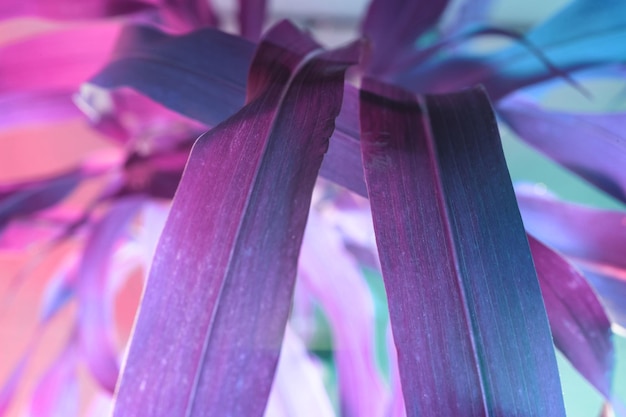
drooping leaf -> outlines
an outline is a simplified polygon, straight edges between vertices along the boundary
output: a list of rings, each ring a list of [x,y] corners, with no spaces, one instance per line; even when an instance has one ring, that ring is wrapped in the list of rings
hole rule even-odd
[[[527,33],[527,40],[537,49],[543,52],[554,66],[562,71],[570,72],[626,62],[626,3],[619,0],[612,0],[600,7],[592,0],[574,0],[568,6],[551,18]],[[518,45],[514,45],[504,50],[479,54],[473,51],[461,52],[455,47],[431,56],[419,66],[415,66],[395,75],[394,83],[416,92],[448,92],[480,83],[484,85],[493,100],[497,100],[518,89],[560,76],[545,65],[531,49]]]
[[[368,8],[361,27],[361,32],[371,43],[371,52],[366,70],[367,74],[375,76],[396,57],[405,53],[407,49],[412,49],[420,35],[433,27],[437,22],[448,5],[448,0],[413,1],[399,0],[373,0]]]
[[[539,281],[555,345],[581,374],[607,399],[611,400],[612,375],[615,363],[615,355],[612,340],[611,324],[597,296],[587,281],[576,269],[560,256],[530,235],[528,237],[534,263],[539,277]]]
[[[500,104],[499,113],[516,134],[526,142],[557,162],[619,200],[626,202],[626,175],[622,167],[626,164],[626,133],[623,128],[626,123],[626,112],[606,114],[572,113],[547,110],[518,97],[511,97]]]
[[[206,415],[261,416],[265,407],[277,361],[292,294],[298,254],[310,201],[310,194],[339,110],[343,88],[343,71],[357,59],[355,45],[327,53],[288,23],[282,23],[269,32],[256,53],[248,84],[248,104],[232,117],[200,138],[194,146],[155,256],[118,392],[114,415],[187,416]]]
[[[37,385],[33,393],[29,411],[29,415],[40,417],[62,417],[78,415],[80,402],[79,391],[77,376],[77,369],[78,356],[72,339],[46,372]]]
[[[362,153],[377,242],[387,294],[404,395],[408,416],[429,415],[434,409],[440,415],[459,416],[510,415],[565,416],[552,341],[540,290],[506,167],[493,113],[485,93],[479,89],[443,96],[430,96],[423,101],[408,93],[365,79],[361,101]]]
[[[542,242],[562,254],[582,271],[600,296],[612,320],[626,328],[626,306],[624,302],[626,295],[626,261],[624,257],[626,245],[626,216],[624,212],[603,210],[567,203],[551,197],[538,195],[520,189],[517,193],[518,202],[526,230]]]
[[[78,339],[90,371],[103,389],[113,392],[117,380],[119,369],[118,354],[112,333],[114,329],[111,308],[112,302],[108,288],[108,265],[111,258],[114,246],[123,235],[126,227],[139,210],[143,202],[142,198],[132,198],[116,202],[93,228],[85,245],[77,271],[76,293],[79,305],[78,312]]]
[[[212,29],[207,29],[176,37],[162,33],[156,29],[138,26],[126,28],[116,52],[116,58],[90,81],[96,85],[112,89],[124,86],[130,87],[173,110],[209,126],[214,126],[233,114],[242,106],[245,100],[246,75],[255,45],[247,41]],[[321,168],[321,175],[362,195],[366,194],[359,151],[358,92],[353,86],[345,85],[341,111],[336,121],[336,129]]]
[[[121,28],[121,22],[108,22],[84,25],[44,32],[0,47],[0,96],[10,93],[23,93],[45,91],[59,93],[64,92],[71,93],[77,90],[78,86],[96,73],[109,59]],[[54,77],[50,73],[50,69],[54,69]]]

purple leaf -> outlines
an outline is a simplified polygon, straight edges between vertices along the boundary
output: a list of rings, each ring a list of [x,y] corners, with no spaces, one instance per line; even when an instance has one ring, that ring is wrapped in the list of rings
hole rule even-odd
[[[544,196],[535,195],[518,189],[517,197],[526,230],[542,242],[564,255],[583,272],[600,296],[613,321],[626,328],[626,262],[624,256],[626,248],[626,224],[624,212],[603,210],[567,203]]]
[[[61,201],[71,193],[87,175],[87,174],[80,169],[75,169],[47,179],[28,181],[24,182],[0,185],[0,231],[12,218],[20,216],[26,216],[50,207]]]
[[[512,128],[519,137],[546,155],[619,200],[626,202],[626,174],[622,167],[626,164],[626,134],[623,129],[626,122],[626,112],[609,114],[570,113],[546,110],[517,96],[500,104],[499,113],[507,124]]]
[[[565,416],[553,346],[542,298],[506,166],[492,109],[484,92],[479,89],[443,96],[431,96],[423,100],[403,91],[365,79],[361,100],[362,149],[366,178],[397,352],[403,391],[408,417],[426,415],[436,409],[439,415],[457,416],[514,415]]]
[[[253,41],[257,41],[261,34],[266,15],[267,0],[239,0],[239,12],[238,16],[239,20],[240,32],[244,37]]]
[[[114,415],[118,417],[140,413],[153,416],[203,415],[262,416],[270,389],[291,301],[298,255],[314,182],[341,103],[344,69],[356,60],[356,46],[324,53],[316,44],[286,22],[272,29],[257,51],[248,85],[249,104],[229,119],[198,139],[192,151],[155,256],[118,392]]]
[[[93,228],[85,245],[81,260],[77,270],[76,290],[78,299],[79,341],[88,366],[93,376],[104,389],[113,392],[119,372],[118,357],[112,333],[113,325],[111,309],[112,302],[108,285],[108,266],[115,245],[122,236],[128,224],[136,214],[143,203],[143,198],[133,198],[116,202]]]
[[[607,399],[611,400],[612,376],[615,358],[612,340],[611,324],[601,304],[591,286],[579,272],[559,255],[529,235],[528,238],[550,324],[555,345],[581,374]]]
[[[448,5],[448,0],[409,1],[405,0],[372,0],[363,21],[361,29],[362,33],[371,43],[371,51],[366,71],[369,75],[378,75],[385,66],[396,57],[403,54],[407,49],[412,49],[419,36],[435,25]]]
[[[180,31],[186,31],[211,26],[217,26],[219,22],[215,13],[211,5],[211,0],[160,0],[161,6],[161,13],[165,21],[168,28]]]
[[[70,0],[32,0],[28,1],[12,0],[4,0],[0,5],[0,19],[5,19],[22,16],[36,16],[51,19],[74,19],[99,18],[115,16],[133,13],[153,7],[150,0],[85,0],[78,2]]]
[[[243,39],[212,29],[199,30],[183,36],[171,36],[149,27],[131,26],[126,28],[122,34],[113,59],[100,73],[91,80],[96,85],[107,88],[126,86],[130,87],[159,103],[177,112],[209,125],[214,126],[233,114],[243,106],[245,97],[246,76],[254,50],[254,44]]]

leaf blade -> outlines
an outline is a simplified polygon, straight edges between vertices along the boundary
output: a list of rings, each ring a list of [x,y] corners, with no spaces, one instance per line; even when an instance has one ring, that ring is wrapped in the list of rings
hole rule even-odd
[[[263,73],[251,71],[250,103],[234,116],[198,140],[193,150],[155,256],[120,387],[114,415],[118,417],[138,413],[154,416],[195,416],[227,413],[244,416],[262,415],[272,381],[290,302],[298,252],[310,201],[310,193],[340,105],[343,88],[343,70],[356,59],[354,47],[325,53],[290,25],[283,23],[271,31],[259,49],[253,65],[260,69],[269,62]],[[214,161],[209,171],[204,168],[208,161]],[[280,143],[292,135],[293,143]],[[267,253],[282,254],[277,260]],[[315,88],[324,88],[324,96]]]
[[[408,416],[425,415],[434,407],[444,415],[564,415],[557,368],[542,299],[510,183],[490,105],[482,91],[474,90],[453,95],[426,98],[427,117],[422,106],[411,94],[369,81],[361,97],[362,148],[366,177],[389,304]],[[509,291],[512,284],[520,291]]]

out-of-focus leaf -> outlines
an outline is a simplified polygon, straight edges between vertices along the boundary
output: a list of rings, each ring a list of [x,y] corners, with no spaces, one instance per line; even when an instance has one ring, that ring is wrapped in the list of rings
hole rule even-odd
[[[79,305],[78,315],[79,331],[78,335],[80,344],[88,366],[93,376],[104,389],[113,392],[117,380],[119,369],[117,351],[112,333],[114,329],[111,310],[112,301],[107,288],[108,284],[108,267],[114,246],[123,235],[128,224],[139,210],[143,202],[142,198],[133,198],[116,202],[93,228],[85,245],[77,272],[76,292]]]
[[[0,96],[10,93],[24,93],[46,91],[58,94],[64,92],[70,93],[76,91],[79,85],[95,74],[109,59],[121,28],[121,22],[107,22],[74,27],[46,32],[0,47]],[[54,76],[49,72],[54,70]]]
[[[245,100],[246,75],[255,45],[241,38],[234,37],[212,29],[207,29],[176,37],[168,35],[151,28],[132,26],[126,29],[116,53],[116,59],[91,80],[94,84],[106,88],[130,87],[173,110],[209,126],[216,125],[240,109]],[[362,195],[366,195],[359,148],[358,93],[354,87],[345,85],[342,108],[336,122],[336,127],[320,172],[324,176]]]
[[[17,391],[19,383],[23,376],[34,349],[40,338],[36,335],[35,337],[24,351],[23,355],[14,367],[6,380],[0,388],[0,416],[5,416]]]
[[[381,417],[386,415],[389,399],[389,395],[383,384],[380,372],[376,367],[374,305],[369,289],[357,265],[343,246],[339,233],[324,223],[317,213],[312,211],[309,216],[299,262],[300,279],[299,283],[313,295],[325,313],[330,317],[333,337],[334,357],[337,368],[342,412],[349,416],[362,416]],[[350,294],[350,302],[346,303],[346,294]]]
[[[551,63],[562,71],[569,72],[618,63],[624,63],[626,59],[626,3],[620,0],[610,0],[600,7],[592,0],[573,0],[570,5],[553,17],[532,30],[527,35],[528,41],[547,56]],[[424,92],[447,92],[482,83],[495,101],[518,89],[560,76],[538,59],[533,51],[518,44],[501,51],[478,55],[474,52],[461,53],[456,47],[430,57],[419,65],[397,74],[393,78],[393,82],[413,91]]]
[[[320,369],[314,362],[302,341],[294,331],[287,325],[274,381],[264,416],[269,417],[335,417],[334,412],[324,385]]]
[[[514,415],[565,416],[551,336],[539,286],[508,174],[492,109],[485,93],[479,89],[443,96],[431,96],[422,101],[411,94],[365,79],[361,101],[362,149],[366,178],[397,352],[403,391],[408,416],[428,415],[435,409],[439,415],[457,416]]]
[[[626,328],[626,273],[626,213],[619,211],[601,210],[568,203],[549,197],[539,195],[519,189],[517,193],[518,202],[526,230],[542,242],[564,255],[583,272],[600,296],[613,321]]]
[[[217,26],[218,20],[211,4],[211,0],[158,0],[161,5],[160,12],[164,19],[166,26],[177,31],[188,31],[193,29],[197,29],[209,26]]]
[[[75,169],[50,178],[3,185],[0,185],[0,231],[13,218],[19,216],[25,216],[50,207],[61,201],[71,193],[87,175],[80,169]]]
[[[519,98],[513,98],[503,102],[499,107],[499,113],[507,124],[526,142],[562,165],[619,200],[626,202],[626,173],[623,168],[626,164],[626,112],[609,114],[574,113],[551,111]]]
[[[257,41],[261,34],[266,15],[267,0],[239,0],[239,12],[238,16],[239,20],[240,32],[242,36],[253,41]]]
[[[125,145],[128,151],[134,151],[140,154],[145,155],[172,149],[183,143],[188,143],[189,150],[193,141],[202,133],[207,130],[206,126],[196,121],[179,114],[128,88],[121,88],[111,91],[97,87],[91,84],[84,84],[75,99],[77,104],[89,118],[94,128],[105,133],[108,137]]]
[[[254,44],[241,38],[212,29],[199,30],[183,36],[173,36],[145,26],[130,26],[124,29],[112,61],[96,76],[91,80],[94,84],[107,88],[126,86],[131,87],[154,100],[177,112],[203,122],[210,126],[214,126],[233,114],[243,106],[245,98],[245,89],[247,72],[254,52]]]
[[[75,416],[79,414],[79,403],[80,401],[76,369],[78,360],[78,356],[72,340],[61,354],[54,362],[37,385],[33,393],[29,411],[29,416],[46,417],[62,417]]]
[[[19,127],[30,126],[40,123],[47,123],[61,121],[69,119],[81,117],[80,110],[73,104],[70,93],[62,92],[60,93],[28,94],[12,94],[0,95],[0,131],[8,129],[14,129]]]
[[[368,58],[366,72],[373,76],[378,75],[381,69],[396,57],[405,53],[407,49],[412,49],[418,38],[438,21],[448,4],[448,0],[411,1],[401,0],[373,0],[370,4],[363,21],[361,29],[362,34],[371,42],[371,53]]]
[[[581,374],[606,398],[610,401],[613,370],[615,363],[615,355],[612,340],[611,324],[597,296],[587,281],[578,271],[559,255],[529,235],[528,238],[550,324],[555,345]]]
[[[292,295],[298,254],[315,179],[338,113],[343,89],[343,71],[357,59],[355,45],[326,53],[287,22],[272,29],[257,51],[248,83],[249,105],[199,139],[194,146],[155,256],[118,392],[114,415],[185,416],[207,415],[262,416],[274,374]]]
[[[23,16],[34,16],[52,19],[77,19],[110,17],[138,12],[153,7],[150,0],[84,0],[77,2],[70,0],[32,0],[28,1],[12,0],[3,0],[0,4],[0,19],[5,19]]]

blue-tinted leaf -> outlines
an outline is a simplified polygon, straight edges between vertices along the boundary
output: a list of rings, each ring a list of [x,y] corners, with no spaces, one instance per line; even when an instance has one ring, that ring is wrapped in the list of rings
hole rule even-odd
[[[614,197],[626,202],[626,173],[623,168],[626,164],[626,112],[609,114],[567,113],[547,110],[527,101],[516,97],[505,101],[499,106],[500,114],[508,125],[525,141],[549,157]]]
[[[587,281],[578,271],[559,255],[531,236],[528,236],[531,250],[547,312],[555,345],[581,374],[610,402],[612,379],[615,362],[615,357],[612,339],[611,324],[597,296]]]
[[[315,179],[338,113],[343,89],[343,72],[356,58],[355,47],[328,52],[321,51],[316,44],[287,23],[282,23],[271,31],[258,49],[248,85],[249,105],[196,141],[185,171],[155,256],[118,392],[114,415],[187,416],[213,415],[262,416],[270,389],[291,301],[298,254]]]
[[[361,100],[362,148],[366,178],[396,347],[408,417],[428,415],[437,409],[437,414],[451,416],[520,415],[565,416],[552,341],[540,290],[507,170],[493,113],[485,93],[478,89],[452,95],[427,97],[424,102],[407,93],[366,79]]]
[[[212,126],[221,122],[241,108],[245,99],[246,76],[254,50],[254,44],[241,38],[235,37],[213,29],[203,29],[181,36],[168,35],[152,28],[129,26],[123,32],[113,60],[91,82],[105,88],[128,86],[173,110]]]
[[[130,87],[171,109],[210,126],[216,125],[240,109],[245,100],[246,75],[252,56],[254,45],[248,41],[210,29],[200,30],[184,36],[175,37],[147,27],[128,27],[120,42],[121,46],[116,53],[117,59],[106,67],[91,81],[95,84],[107,88]],[[359,151],[358,94],[354,87],[345,85],[342,108],[336,122],[336,127],[320,172],[324,176],[362,195],[366,194]]]
[[[527,231],[547,245],[563,254],[583,272],[600,296],[613,321],[626,328],[626,259],[624,255],[626,248],[626,213],[619,211],[601,210],[567,203],[548,197],[542,196],[519,190],[517,194],[519,205]]]
[[[617,63],[626,62],[626,3],[620,0],[610,0],[600,7],[592,0],[576,0],[552,18],[529,32],[526,37],[530,43],[543,52],[554,66],[562,71],[569,72]],[[473,52],[462,53],[456,48],[451,48],[436,55],[416,66],[396,75],[393,82],[415,91],[424,92],[441,92],[452,91],[479,83],[483,84],[494,100],[499,99],[518,89],[550,79],[560,75],[546,67],[545,63],[538,59],[533,51],[519,45],[515,45],[502,51],[478,55]]]
[[[25,216],[50,207],[61,201],[71,193],[87,175],[80,168],[46,179],[29,181],[4,185],[0,185],[0,231],[13,218],[19,216]]]

